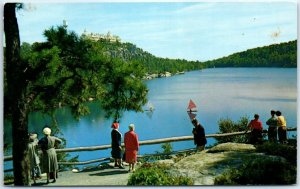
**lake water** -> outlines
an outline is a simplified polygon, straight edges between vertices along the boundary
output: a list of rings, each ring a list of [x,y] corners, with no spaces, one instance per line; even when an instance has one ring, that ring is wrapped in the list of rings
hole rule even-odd
[[[153,80],[145,81],[150,91],[148,97],[149,101],[153,104],[155,109],[152,114],[148,112],[142,113],[126,112],[120,122],[120,132],[124,134],[128,129],[129,123],[134,123],[140,141],[170,137],[190,135],[193,127],[186,111],[189,100],[192,99],[198,106],[197,118],[205,128],[206,134],[218,133],[218,121],[222,118],[229,118],[237,122],[241,116],[246,116],[252,119],[254,114],[258,113],[265,129],[267,129],[265,123],[269,116],[270,109],[280,110],[286,118],[288,127],[297,127],[297,68],[215,68],[189,72],[184,74],[165,78],[158,78]],[[64,137],[67,141],[67,147],[75,147],[94,146],[110,144],[111,140],[110,136],[112,120],[106,120],[96,103],[90,103],[91,114],[81,118],[78,122],[72,117],[68,108],[63,108],[58,110],[57,120]],[[29,119],[29,130],[38,132],[40,137],[42,137],[41,130],[45,124],[50,124],[49,118],[38,113],[31,113]],[[72,156],[79,154],[79,161],[85,161],[110,156],[110,149],[101,151],[71,153]],[[161,144],[140,147],[140,154],[154,153],[157,151],[162,151]],[[193,141],[171,143],[174,150],[180,150],[194,147]],[[208,145],[214,144],[215,140],[208,138]],[[5,128],[11,127],[9,122],[5,120]],[[10,129],[5,129],[5,133],[10,133]]]

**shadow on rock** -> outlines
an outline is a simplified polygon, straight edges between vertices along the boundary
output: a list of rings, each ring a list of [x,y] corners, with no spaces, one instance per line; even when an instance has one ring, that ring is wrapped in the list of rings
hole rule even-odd
[[[88,174],[91,176],[106,176],[120,174],[126,174],[129,172],[126,170],[112,170],[114,171],[99,172],[100,173]]]
[[[44,186],[49,185],[45,182],[41,182],[37,183],[34,183],[30,186]]]

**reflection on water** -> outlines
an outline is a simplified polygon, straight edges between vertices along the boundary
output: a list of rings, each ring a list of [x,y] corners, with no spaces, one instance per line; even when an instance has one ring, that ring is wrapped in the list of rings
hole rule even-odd
[[[189,72],[182,75],[145,81],[149,89],[149,100],[156,109],[152,112],[137,113],[133,112],[125,112],[120,124],[120,132],[124,134],[128,129],[129,123],[134,123],[136,127],[136,132],[139,136],[139,141],[178,136],[192,135],[191,131],[193,127],[186,110],[189,100],[192,99],[197,105],[198,110],[197,117],[206,130],[206,134],[209,134],[218,132],[218,120],[221,118],[229,118],[233,120],[237,120],[242,116],[247,116],[252,119],[254,114],[258,113],[264,124],[269,117],[269,112],[271,109],[280,110],[287,119],[288,126],[292,127],[296,127],[297,111],[297,69],[265,68],[219,68]],[[78,121],[73,118],[68,108],[62,108],[57,111],[57,120],[62,132],[67,140],[67,147],[92,146],[110,144],[111,120],[105,119],[102,111],[100,110],[97,102],[89,103],[91,110],[91,114],[83,117]],[[37,131],[42,138],[41,130],[44,125],[50,123],[51,119],[36,112],[30,114],[29,123],[30,131]],[[79,159],[83,161],[102,157],[106,157],[110,155],[110,149],[105,151],[87,152],[81,152],[71,153],[74,155],[80,154]],[[193,141],[172,142],[173,149],[176,150],[190,148],[194,147]],[[155,153],[155,151],[162,151],[160,144],[149,146],[142,146],[140,154]],[[10,133],[9,123],[5,120],[5,133]],[[212,139],[208,139],[208,146],[216,141]],[[265,124],[263,128],[267,128]]]

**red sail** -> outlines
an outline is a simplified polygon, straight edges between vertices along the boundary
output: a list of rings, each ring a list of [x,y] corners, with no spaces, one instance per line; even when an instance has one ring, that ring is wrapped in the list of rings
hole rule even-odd
[[[196,107],[195,103],[191,100],[189,102],[188,108],[186,109],[191,110],[194,108],[196,108]]]

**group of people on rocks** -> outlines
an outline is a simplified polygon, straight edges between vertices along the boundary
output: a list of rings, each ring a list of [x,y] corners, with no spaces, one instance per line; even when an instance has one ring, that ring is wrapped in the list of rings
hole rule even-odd
[[[30,159],[31,171],[31,176],[34,182],[41,177],[41,173],[47,173],[47,182],[48,184],[51,176],[54,182],[56,182],[58,166],[57,157],[55,149],[56,144],[63,142],[58,138],[50,135],[52,130],[46,126],[43,130],[44,137],[38,140],[36,133],[31,133],[29,136],[28,150]],[[111,139],[111,143],[112,149],[111,154],[114,159],[114,167],[124,168],[122,160],[129,164],[129,168],[128,172],[135,172],[135,165],[137,161],[137,154],[139,150],[139,146],[138,135],[134,132],[135,128],[134,124],[128,125],[129,131],[125,133],[124,140],[125,152],[121,145],[122,135],[119,131],[119,123],[116,122],[112,124]],[[283,144],[288,142],[287,141],[286,120],[280,111],[271,110],[271,118],[268,119],[266,123],[269,126],[268,131],[268,138],[270,142],[277,142],[277,133],[278,135],[279,142]],[[199,122],[196,118],[191,120],[194,127],[192,131],[194,138],[194,143],[196,146],[196,151],[202,151],[207,143],[204,127]],[[252,119],[247,127],[251,129],[251,133],[249,142],[252,144],[262,143],[262,137],[263,128],[262,123],[259,119],[259,115],[255,113],[253,121]],[[41,150],[41,155],[38,151]]]
[[[112,149],[111,154],[114,159],[115,162],[114,167],[118,167],[122,169],[124,169],[123,165],[122,164],[122,160],[129,164],[129,168],[128,172],[134,172],[135,170],[135,165],[137,161],[137,154],[139,150],[139,146],[138,135],[134,132],[135,128],[134,124],[130,124],[128,127],[129,131],[125,133],[124,137],[124,141],[125,151],[124,153],[121,145],[122,135],[119,131],[119,123],[115,122],[116,123],[113,123],[111,127],[112,127],[111,135],[112,143],[111,142]]]
[[[51,130],[49,127],[45,127],[43,130],[44,137],[39,140],[36,133],[30,133],[29,135],[28,152],[30,163],[31,171],[31,179],[32,177],[34,183],[36,183],[36,179],[40,179],[42,173],[46,173],[47,175],[47,183],[48,185],[50,179],[54,179],[53,180],[52,182],[56,182],[57,176],[58,165],[57,156],[55,149],[56,145],[62,142],[62,140],[54,136],[51,136]]]
[[[271,110],[271,118],[268,119],[266,123],[269,127],[268,128],[268,140],[271,142],[275,143],[279,140],[279,143],[284,144],[288,143],[287,142],[287,133],[286,126],[287,126],[285,118],[280,111]],[[252,144],[258,144],[262,143],[263,135],[263,127],[262,123],[259,119],[259,115],[255,113],[254,118],[254,119],[250,121],[247,127],[249,129],[251,129],[251,134],[249,139],[249,143]],[[205,135],[205,130],[204,128],[199,122],[196,118],[192,118],[192,123],[194,127],[192,131],[194,138],[194,143],[196,146],[196,151],[202,151],[207,143],[207,141]],[[277,134],[278,136],[278,140],[277,139]]]
[[[277,136],[278,134],[278,139],[280,144],[286,144],[287,142],[287,133],[286,126],[287,126],[285,118],[280,111],[271,110],[271,118],[268,119],[266,123],[269,127],[268,128],[268,141],[276,143],[277,141]],[[255,113],[253,121],[252,119],[248,125],[248,128],[252,129],[251,130],[250,143],[253,144],[261,143],[262,141],[263,135],[262,137],[263,128],[262,123],[259,119],[259,115]]]

